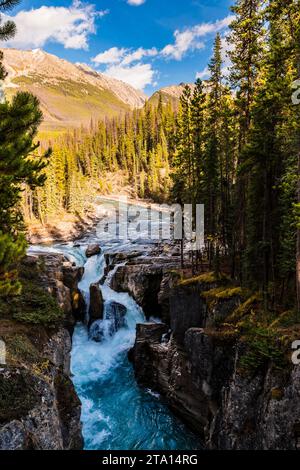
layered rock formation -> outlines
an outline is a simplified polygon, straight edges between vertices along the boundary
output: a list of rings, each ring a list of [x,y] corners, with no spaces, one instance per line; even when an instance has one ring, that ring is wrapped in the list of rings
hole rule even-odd
[[[156,273],[155,289],[152,287],[151,307],[151,313],[161,315],[161,298],[165,299],[164,304],[169,307],[169,315],[163,315],[166,323],[138,325],[135,345],[129,356],[133,362],[137,381],[143,386],[158,392],[164,396],[175,413],[200,435],[209,449],[300,449],[300,366],[293,366],[289,357],[285,357],[285,364],[279,366],[271,344],[255,342],[254,346],[258,348],[257,364],[252,365],[253,358],[249,353],[246,339],[236,334],[235,327],[227,329],[219,327],[233,312],[240,311],[243,304],[242,291],[235,288],[225,291],[226,279],[215,280],[210,276],[201,276],[192,282],[180,282],[175,286],[173,274],[167,281],[167,273],[161,266],[123,265],[117,270],[113,280],[114,288],[129,291],[141,304],[149,302],[148,287]],[[213,302],[206,296],[208,292],[216,294]],[[245,367],[246,357],[251,366]]]
[[[75,267],[61,255],[51,254],[37,254],[26,257],[21,268],[21,277],[23,284],[22,298],[9,302],[0,302],[0,336],[6,347],[6,358],[2,358],[0,373],[0,450],[11,450],[38,449],[44,450],[81,449],[83,445],[80,420],[81,406],[70,377],[71,334],[76,320],[84,315],[84,302],[78,289],[78,283],[82,275],[82,269]]]

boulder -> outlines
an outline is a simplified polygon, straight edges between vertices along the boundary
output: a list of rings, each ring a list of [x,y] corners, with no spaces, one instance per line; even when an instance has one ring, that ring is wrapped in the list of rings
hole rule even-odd
[[[144,265],[124,265],[117,268],[111,280],[111,287],[118,292],[128,292],[143,309],[146,316],[148,318],[152,316],[156,317],[160,317],[161,312],[161,308],[158,302],[158,296],[162,279],[163,273],[162,267],[158,266]]]
[[[126,327],[126,316],[127,310],[125,306],[116,302],[112,301],[106,307],[106,315],[105,319],[99,321],[95,321],[91,326],[90,331],[90,336],[93,340],[97,342],[101,342],[106,336],[111,336],[117,332],[121,328]]]
[[[93,256],[101,254],[101,247],[97,244],[93,244],[88,246],[85,253],[88,258]]]
[[[94,321],[103,319],[104,303],[103,297],[98,283],[95,283],[90,285],[90,296],[89,317],[89,324],[91,325]]]
[[[63,282],[65,286],[72,290],[76,290],[78,285],[78,283],[82,278],[84,272],[84,268],[82,267],[78,267],[74,266],[71,262],[64,262],[62,267],[63,275]]]
[[[123,305],[113,301],[114,302],[110,302],[106,309],[106,319],[111,321],[113,330],[113,332],[115,332],[126,325],[126,319],[125,319],[127,311],[126,307]]]

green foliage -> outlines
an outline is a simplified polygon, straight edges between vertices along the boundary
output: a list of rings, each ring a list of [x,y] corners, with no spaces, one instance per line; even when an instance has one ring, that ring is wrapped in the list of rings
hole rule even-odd
[[[255,327],[247,332],[246,345],[247,350],[240,358],[238,366],[244,372],[255,372],[262,367],[266,365],[271,361],[274,367],[280,369],[284,368],[286,364],[284,353],[279,344],[277,334],[272,329],[261,327]]]
[[[15,36],[16,32],[16,26],[14,22],[9,20],[5,21],[2,25],[1,23],[2,19],[0,15],[0,41],[6,41],[10,39]],[[1,0],[0,5],[0,13],[4,12],[4,13],[11,9],[15,6],[20,3],[20,0]],[[2,67],[0,70],[0,80],[4,78],[5,74],[4,70]],[[0,58],[0,63],[1,61],[1,56]]]
[[[21,285],[18,280],[17,273],[16,269],[11,270],[10,268],[14,265],[24,256],[26,247],[27,245],[24,236],[20,235],[16,238],[9,234],[2,234],[0,231],[0,297],[19,293],[21,289]]]
[[[17,264],[25,251],[26,243],[21,234],[23,228],[22,217],[19,206],[23,185],[27,184],[31,189],[41,185],[45,182],[45,176],[42,172],[46,165],[45,157],[34,157],[33,153],[39,145],[32,143],[42,116],[38,106],[38,100],[28,93],[18,93],[11,103],[0,103],[0,296],[13,294],[19,291],[20,287],[17,281],[16,270]]]
[[[5,318],[12,318],[22,323],[34,325],[41,325],[49,327],[52,327],[58,324],[63,318],[63,310],[58,305],[53,296],[40,287],[37,286],[37,284],[27,280],[22,280],[22,295],[10,297],[4,301],[6,302],[0,300],[0,314]]]
[[[39,144],[32,143],[42,119],[42,114],[39,108],[39,101],[29,93],[17,93],[10,102],[6,101],[0,103],[0,297],[19,294],[21,288],[17,274],[18,263],[24,254],[26,247],[25,239],[22,234],[23,228],[23,219],[20,207],[21,195],[25,185],[32,189],[41,186],[45,180],[45,175],[42,171],[47,164],[46,159],[48,152],[41,156],[36,154]],[[0,40],[7,40],[15,34],[16,29],[13,22],[8,21],[0,26]],[[16,0],[2,0],[0,4],[0,12],[5,12],[20,3]],[[5,78],[6,73],[2,65],[3,53],[0,52],[0,81]]]
[[[98,192],[108,192],[112,189],[106,181],[106,175],[111,173],[122,172],[124,184],[129,184],[137,196],[167,200],[170,186],[170,163],[173,152],[173,137],[175,125],[175,115],[170,105],[163,106],[159,102],[156,107],[148,104],[141,110],[128,114],[96,123],[91,120],[90,129],[78,129],[52,138],[45,146],[51,145],[53,151],[49,165],[45,171],[47,178],[44,186],[35,190],[26,189],[23,199],[23,210],[28,220],[36,218],[44,222],[52,216],[56,216],[63,211],[83,215]],[[47,141],[47,134],[43,133],[43,140]]]
[[[208,291],[203,292],[201,295],[207,299],[214,300],[227,300],[233,297],[239,297],[242,299],[249,297],[249,291],[246,289],[239,287],[217,287],[219,288],[212,289]]]

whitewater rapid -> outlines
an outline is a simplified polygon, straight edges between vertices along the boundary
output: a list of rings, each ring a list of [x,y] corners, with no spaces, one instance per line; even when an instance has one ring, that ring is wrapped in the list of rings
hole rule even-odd
[[[128,352],[134,344],[137,323],[145,322],[143,311],[127,293],[117,293],[109,287],[110,275],[100,287],[104,301],[104,323],[112,301],[126,307],[125,324],[113,334],[107,329],[101,342],[96,342],[91,338],[86,324],[78,324],[74,329],[71,357],[71,365],[72,379],[82,404],[81,420],[83,428],[84,446],[85,450],[193,450],[199,448],[199,441],[170,411],[159,395],[151,391],[140,388],[135,381],[133,368],[128,359]],[[50,247],[33,247],[34,251],[41,251],[61,253],[77,265],[84,267],[84,273],[79,285],[86,302],[88,311],[89,301],[89,288],[91,283],[98,283],[104,274],[105,264],[105,253],[111,250],[111,244],[103,244],[93,236],[87,235],[80,246],[71,243],[54,245]],[[101,255],[86,258],[85,251],[88,244],[98,242],[102,249]]]

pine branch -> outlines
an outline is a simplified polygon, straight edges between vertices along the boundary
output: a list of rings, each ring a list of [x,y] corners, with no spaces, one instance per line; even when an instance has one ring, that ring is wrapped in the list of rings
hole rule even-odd
[[[0,28],[0,40],[2,41],[6,41],[15,36],[16,32],[16,27],[15,23],[11,21],[6,21]]]
[[[8,11],[12,9],[20,3],[20,0],[0,0],[0,11]]]

